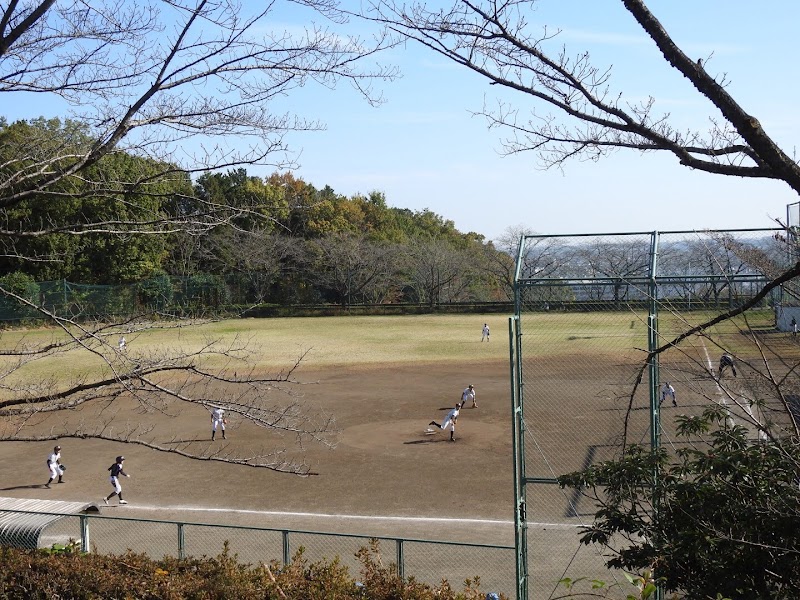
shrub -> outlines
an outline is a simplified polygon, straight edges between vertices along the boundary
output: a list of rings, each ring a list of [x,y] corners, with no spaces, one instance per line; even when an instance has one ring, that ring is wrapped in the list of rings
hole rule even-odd
[[[35,304],[39,301],[40,287],[31,276],[21,272],[13,272],[0,277],[0,287],[7,291],[16,295]],[[28,308],[21,304],[16,300],[0,293],[0,318],[7,319],[19,319],[28,317],[37,316],[36,311]]]
[[[289,564],[284,566],[276,562],[254,566],[239,563],[236,555],[231,555],[226,542],[222,554],[216,557],[178,559],[170,557],[154,560],[142,554],[106,555],[80,553],[71,545],[44,551],[3,548],[0,552],[0,598],[7,600],[27,600],[60,598],[77,600],[123,598],[127,600],[153,599],[168,600],[231,598],[239,600],[320,600],[330,598],[342,600],[483,600],[478,578],[464,582],[464,590],[456,593],[445,580],[436,587],[399,577],[395,565],[385,567],[381,560],[377,541],[373,540],[369,547],[360,549],[356,555],[361,563],[361,577],[356,581],[338,558],[309,564],[301,547]]]

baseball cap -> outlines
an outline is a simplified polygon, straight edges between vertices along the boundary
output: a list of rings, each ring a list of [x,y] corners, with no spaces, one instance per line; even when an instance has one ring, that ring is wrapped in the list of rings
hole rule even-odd
[[[125,457],[123,456],[119,456],[117,457],[116,458],[116,462],[121,462],[125,460]]]

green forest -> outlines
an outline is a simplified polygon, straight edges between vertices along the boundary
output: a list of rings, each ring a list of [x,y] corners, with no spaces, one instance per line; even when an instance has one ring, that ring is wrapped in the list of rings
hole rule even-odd
[[[452,221],[427,210],[417,211],[392,207],[380,191],[346,197],[327,186],[318,187],[288,172],[276,172],[265,178],[250,174],[241,167],[196,176],[174,166],[115,150],[99,159],[88,173],[65,174],[56,185],[1,211],[6,230],[20,234],[3,237],[0,264],[4,284],[27,296],[30,286],[57,281],[97,285],[138,285],[144,296],[163,295],[174,282],[201,288],[214,304],[333,304],[341,306],[356,304],[415,303],[433,306],[448,303],[509,301],[512,295],[511,278],[513,259],[479,234],[458,232]],[[72,155],[90,151],[93,141],[88,128],[79,122],[41,119],[0,124],[0,146],[4,151],[5,178],[31,169],[32,165],[19,165],[14,156],[61,155],[66,169]],[[190,223],[192,227],[165,227],[165,223]],[[31,149],[31,139],[40,147]]]

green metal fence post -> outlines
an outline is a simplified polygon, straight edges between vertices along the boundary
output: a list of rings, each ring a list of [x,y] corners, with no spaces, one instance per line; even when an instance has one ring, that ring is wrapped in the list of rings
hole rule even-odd
[[[289,565],[290,561],[290,555],[289,534],[289,530],[282,530],[282,544],[283,560],[284,566]]]
[[[178,541],[178,555],[179,559],[183,559],[186,557],[185,546],[185,538],[184,523],[177,523]]]
[[[514,317],[509,319],[509,347],[511,379],[512,437],[514,480],[514,508],[516,571],[516,600],[527,600],[528,596],[527,513],[526,500],[526,482],[524,438],[523,388],[521,354],[521,330],[522,288],[519,283],[523,268],[527,245],[525,236],[521,236],[517,251],[514,279]]]
[[[659,389],[660,384],[659,371],[659,355],[654,353],[659,346],[658,321],[658,295],[659,291],[657,282],[659,233],[656,231],[652,233],[651,242],[649,284],[648,351],[651,355],[648,367],[649,371],[650,428],[651,434],[651,452],[656,452],[661,444],[661,423]],[[653,510],[653,518],[658,520],[659,504],[659,483],[660,473],[657,469],[653,474],[654,495]],[[661,600],[663,596],[663,589],[659,586],[654,593],[653,600]]]
[[[88,521],[89,517],[86,515],[81,515],[80,518],[81,540],[81,550],[83,553],[87,553],[90,551],[89,528]]]
[[[652,354],[657,349],[659,344],[658,327],[658,285],[656,280],[657,268],[658,240],[659,233],[653,231],[651,241],[649,280],[649,299],[648,332],[648,350],[651,354],[648,367],[649,371],[650,428],[651,434],[651,449],[656,450],[660,445],[660,407],[658,395],[659,379],[659,358],[657,354]]]
[[[514,507],[516,572],[516,600],[527,600],[528,590],[527,531],[524,456],[524,445],[522,437],[523,423],[521,396],[521,388],[522,384],[519,378],[521,372],[519,363],[518,338],[519,315],[509,318],[510,367],[511,379],[512,451],[514,475]],[[520,295],[518,290],[515,295]]]
[[[396,544],[396,558],[398,573],[399,576],[402,580],[405,576],[404,571],[404,551],[403,540],[399,538],[395,540]]]

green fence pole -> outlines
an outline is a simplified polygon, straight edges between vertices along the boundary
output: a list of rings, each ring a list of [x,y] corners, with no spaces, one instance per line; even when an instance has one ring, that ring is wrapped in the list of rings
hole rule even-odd
[[[183,559],[186,557],[185,546],[185,538],[184,523],[177,523],[178,541],[178,555],[179,559]]]
[[[87,515],[81,515],[80,518],[81,540],[81,551],[84,553],[88,553],[90,550],[89,529],[88,520],[89,519]]]
[[[658,255],[659,233],[656,231],[652,233],[651,240],[649,284],[649,292],[650,302],[648,320],[648,350],[651,354],[649,365],[649,389],[650,411],[651,452],[656,452],[661,444],[661,422],[659,392],[660,381],[659,354],[652,354],[659,346],[658,319],[658,295],[659,291],[657,279],[658,267]],[[653,474],[654,495],[653,510],[653,519],[659,519],[659,483],[660,473],[657,468]],[[662,600],[663,590],[659,585],[653,596],[653,600]]]
[[[284,566],[289,565],[290,561],[290,555],[289,534],[289,530],[282,530],[282,540],[283,560]]]
[[[524,453],[524,446],[522,438],[523,420],[521,397],[522,382],[520,381],[519,332],[519,313],[517,316],[509,318],[509,343],[511,382],[512,451],[514,475],[514,513],[516,566],[515,570],[516,578],[516,600],[527,600],[528,593],[527,534]],[[519,296],[519,292],[514,295]]]
[[[401,579],[404,579],[404,547],[402,539],[396,539],[396,560],[397,564],[398,574]]]

